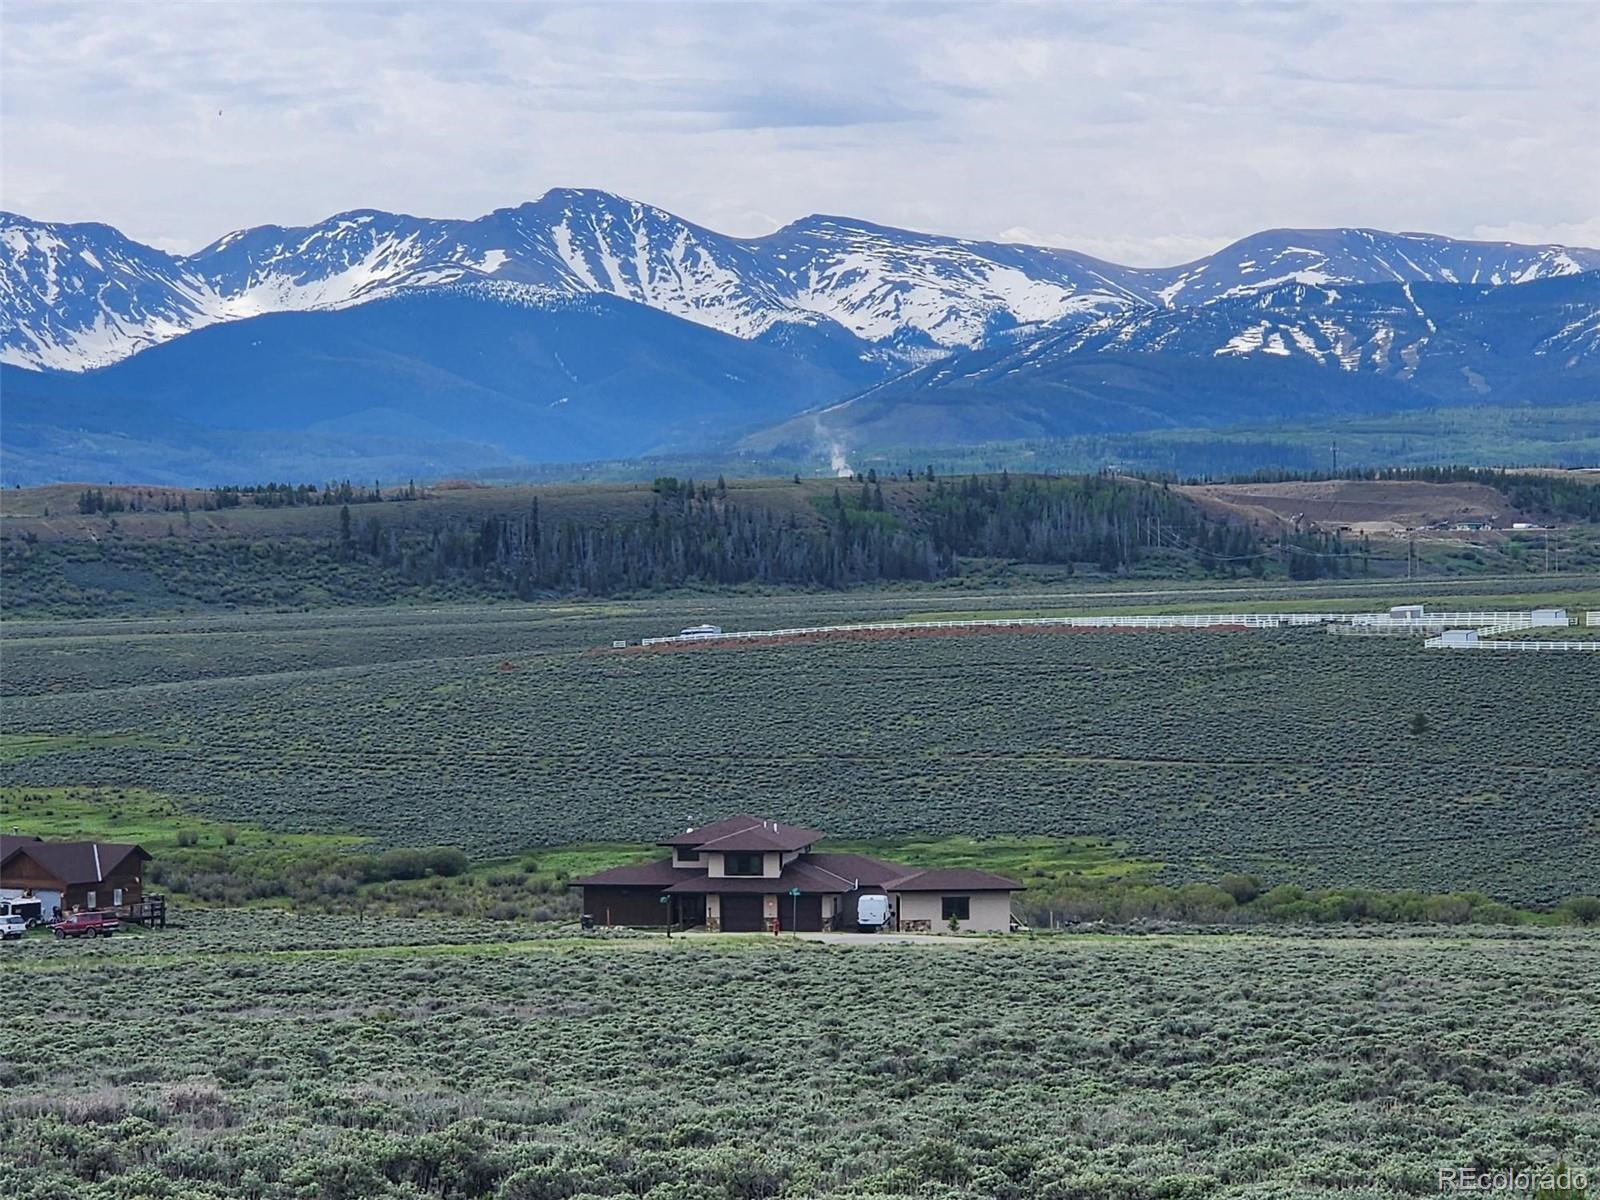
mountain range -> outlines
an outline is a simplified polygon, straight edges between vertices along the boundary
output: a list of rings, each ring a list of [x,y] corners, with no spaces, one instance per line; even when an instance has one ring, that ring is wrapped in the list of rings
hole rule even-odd
[[[564,189],[472,221],[433,220],[375,211],[342,213],[310,228],[267,226],[230,234],[191,256],[168,255],[99,224],[51,224],[0,213],[0,378],[7,481],[84,477],[203,483],[259,477],[443,473],[518,461],[555,462],[732,447],[810,457],[871,446],[947,444],[1094,430],[1201,426],[1435,405],[1594,398],[1600,363],[1600,251],[1354,229],[1264,231],[1176,268],[1128,268],[1062,249],[958,240],[819,214],[759,238],[735,239],[606,192]]]

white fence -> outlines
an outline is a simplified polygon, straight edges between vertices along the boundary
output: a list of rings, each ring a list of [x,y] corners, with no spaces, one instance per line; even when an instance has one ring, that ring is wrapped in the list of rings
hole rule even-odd
[[[1392,617],[1385,614],[1349,614],[1345,618],[1351,625],[1413,630],[1420,633],[1445,628],[1479,628],[1487,626],[1502,626],[1518,628],[1530,628],[1538,625],[1562,623],[1541,618],[1537,620],[1530,611],[1473,611],[1428,613],[1418,617]]]
[[[730,642],[861,633],[986,628],[1169,629],[1230,627],[1254,629],[1324,626],[1334,633],[1361,636],[1431,636],[1425,645],[1435,648],[1443,644],[1439,636],[1445,629],[1471,629],[1487,635],[1569,622],[1564,617],[1555,621],[1547,614],[1510,611],[1427,613],[1420,616],[1395,617],[1382,613],[1245,613],[1006,618],[924,621],[893,621],[709,633],[690,633],[641,639],[640,646],[650,646],[706,642]],[[1554,645],[1593,648],[1587,643],[1514,643],[1477,643],[1488,646]],[[1597,623],[1600,613],[1590,613],[1590,624]]]
[[[1372,623],[1328,624],[1325,631],[1330,634],[1344,636],[1387,637],[1399,637],[1418,638],[1441,633],[1440,627],[1421,624],[1414,622],[1395,621],[1395,622]]]
[[[1468,643],[1445,644],[1441,639],[1430,639],[1423,644],[1430,649],[1514,651],[1600,652],[1600,639],[1582,640],[1528,639],[1479,641]]]
[[[1252,613],[1248,614],[1206,614],[983,619],[936,621],[900,621],[729,632],[717,634],[688,634],[642,639],[641,645],[769,639],[789,637],[883,631],[909,631],[937,629],[1055,627],[1094,629],[1158,629],[1236,627],[1268,629],[1320,625],[1349,619],[1349,614],[1313,613]]]

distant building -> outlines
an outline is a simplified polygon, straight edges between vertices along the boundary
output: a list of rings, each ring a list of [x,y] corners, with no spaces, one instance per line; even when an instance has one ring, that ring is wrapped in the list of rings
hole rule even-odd
[[[814,847],[825,837],[820,831],[747,815],[738,815],[664,839],[658,844],[671,850],[671,857],[605,870],[571,882],[583,892],[583,912],[599,925],[702,927],[710,932],[813,931],[855,928],[859,902],[865,894],[888,897],[892,928],[908,932],[946,929],[953,919],[962,931],[1005,932],[1011,928],[1010,895],[1024,886],[1004,876],[975,870],[921,870],[857,854],[820,852]]]
[[[0,899],[39,899],[45,918],[78,910],[129,910],[143,899],[143,864],[152,857],[138,845],[83,841],[49,842],[39,838],[0,835]]]

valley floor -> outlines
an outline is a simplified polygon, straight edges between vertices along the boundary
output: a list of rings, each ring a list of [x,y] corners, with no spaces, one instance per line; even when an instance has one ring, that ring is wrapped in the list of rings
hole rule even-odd
[[[456,847],[483,863],[580,843],[650,843],[665,830],[744,810],[815,826],[842,840],[1009,835],[1104,841],[1174,884],[1248,871],[1264,883],[1477,892],[1515,904],[1552,904],[1574,893],[1600,893],[1600,833],[1592,822],[1600,772],[1586,698],[1600,693],[1597,655],[1440,654],[1410,639],[1336,638],[1310,630],[1091,632],[1047,639],[1020,634],[744,647],[696,646],[692,653],[614,654],[609,646],[712,619],[730,629],[926,616],[1381,607],[1408,600],[1436,607],[1600,607],[1593,576],[1476,585],[1246,587],[1107,596],[1105,591],[667,597],[627,602],[350,610],[107,621],[7,622],[6,670],[0,684],[0,794],[36,833],[73,834],[63,812],[83,810],[78,836],[145,835],[136,822],[147,818],[169,837],[189,819],[210,849],[230,823],[265,852],[311,836],[331,847]],[[284,840],[269,848],[252,829]]]
[[[993,938],[948,954],[908,945],[837,946],[790,940],[553,936],[540,927],[190,911],[181,927],[86,945],[35,937],[0,947],[15,996],[51,996],[48,1012],[22,999],[11,1006],[0,1103],[0,1192],[17,1200],[130,1197],[465,1197],[792,1198],[1390,1197],[1436,1194],[1440,1168],[1600,1167],[1600,935],[1572,930],[1355,930],[1236,935]]]

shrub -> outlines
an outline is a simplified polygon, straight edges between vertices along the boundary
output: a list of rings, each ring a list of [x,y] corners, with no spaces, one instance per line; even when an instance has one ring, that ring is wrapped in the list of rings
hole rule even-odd
[[[1260,883],[1254,876],[1243,874],[1226,874],[1217,883],[1218,888],[1229,895],[1238,904],[1246,904],[1256,899],[1261,893]]]
[[[1567,898],[1559,907],[1559,911],[1578,924],[1589,925],[1600,923],[1600,897],[1589,895],[1578,895]]]

